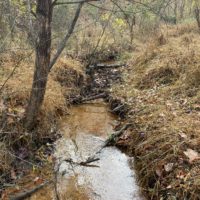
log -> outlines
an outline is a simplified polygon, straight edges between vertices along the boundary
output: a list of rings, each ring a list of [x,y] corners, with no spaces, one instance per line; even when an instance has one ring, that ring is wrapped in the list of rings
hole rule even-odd
[[[123,63],[113,64],[106,64],[100,63],[98,64],[90,65],[89,68],[91,70],[98,69],[111,68],[112,69],[113,68],[117,68],[122,67],[127,65],[125,63],[121,64]]]
[[[120,137],[124,132],[124,131],[128,129],[132,124],[129,124],[131,123],[125,125],[118,131],[117,131],[111,135],[108,139],[104,141],[104,143],[97,152],[93,153],[95,154],[87,158],[89,159],[86,160],[94,160],[99,158],[96,158],[96,155],[100,153],[101,153],[101,152],[104,148],[108,146],[114,142],[116,142],[116,139]]]
[[[108,96],[107,95],[105,92],[103,93],[92,96],[84,98],[82,98],[82,102],[85,102],[95,100],[100,98],[104,98]]]
[[[85,102],[94,100],[107,97],[107,95],[104,91],[104,93],[99,94],[87,97],[79,97],[72,99],[72,101],[70,102],[77,104],[84,103]]]

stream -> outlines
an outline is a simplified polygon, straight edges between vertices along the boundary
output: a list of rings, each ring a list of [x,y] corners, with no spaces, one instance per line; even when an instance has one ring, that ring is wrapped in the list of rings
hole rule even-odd
[[[114,116],[108,111],[108,107],[102,102],[98,103],[84,104],[72,107],[68,116],[61,122],[60,129],[63,137],[56,142],[55,156],[59,164],[59,167],[57,181],[57,187],[59,199],[76,200],[131,200],[143,200],[139,188],[136,183],[136,178],[134,170],[131,170],[130,163],[135,161],[123,153],[115,147],[105,147],[98,155],[99,160],[90,164],[90,166],[84,166],[64,161],[71,159],[77,163],[85,160],[99,150],[104,142],[109,136],[118,122],[115,116]],[[32,200],[47,199],[55,199],[53,189],[47,187],[34,194],[30,199]]]

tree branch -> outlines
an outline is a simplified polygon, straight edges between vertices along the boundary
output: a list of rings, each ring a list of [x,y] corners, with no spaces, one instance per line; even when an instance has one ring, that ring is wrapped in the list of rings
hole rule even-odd
[[[80,1],[76,1],[64,2],[58,2],[52,3],[55,5],[53,6],[59,5],[72,4],[86,3],[94,1],[100,1],[98,0],[78,0]],[[55,0],[55,1],[56,1],[57,0]]]
[[[64,49],[67,42],[74,30],[75,26],[77,22],[82,8],[84,3],[86,2],[84,1],[79,4],[77,9],[73,20],[68,31],[67,32],[64,38],[61,42],[58,48],[56,53],[50,63],[49,67],[49,71],[50,71],[56,62],[58,58]]]

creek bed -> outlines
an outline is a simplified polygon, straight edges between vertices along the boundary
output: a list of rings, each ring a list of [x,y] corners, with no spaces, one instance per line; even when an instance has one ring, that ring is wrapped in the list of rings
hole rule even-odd
[[[83,104],[79,106],[75,106],[71,108],[70,115],[61,121],[61,130],[63,137],[56,142],[56,147],[55,156],[59,164],[58,183],[58,191],[60,199],[82,200],[86,199],[97,200],[143,200],[136,182],[135,172],[129,166],[130,162],[133,162],[133,158],[130,158],[115,147],[105,147],[98,156],[99,160],[90,164],[92,166],[83,166],[70,163],[63,161],[70,159],[77,163],[85,160],[96,152],[102,145],[104,140],[109,137],[117,123],[118,123],[116,117],[109,113],[107,106],[103,102],[97,103]],[[31,198],[31,200],[40,199],[45,199],[45,194],[48,200],[55,198],[51,189],[46,188],[35,194]]]

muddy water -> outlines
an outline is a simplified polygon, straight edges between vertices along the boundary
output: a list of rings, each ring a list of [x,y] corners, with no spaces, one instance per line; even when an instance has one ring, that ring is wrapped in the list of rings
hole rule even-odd
[[[91,166],[83,166],[74,164],[85,160],[90,156],[91,156],[100,149],[104,141],[113,131],[113,126],[115,126],[117,122],[114,116],[113,116],[107,111],[107,107],[102,103],[97,103],[93,104],[87,104],[71,108],[71,114],[62,121],[61,125],[61,129],[63,136],[56,144],[56,150],[55,155],[59,164],[58,187],[58,191],[60,199],[82,200],[86,199],[97,200],[141,200],[139,189],[136,183],[134,171],[130,169],[129,164],[132,160],[124,154],[114,147],[106,147],[96,156],[101,160],[91,163]],[[32,196],[32,200],[36,199],[40,199],[41,192]],[[72,159],[74,163],[65,162],[64,160]],[[53,194],[51,198],[47,197],[47,199],[54,199]],[[46,195],[50,193],[47,190]],[[43,192],[43,197],[45,196]]]

